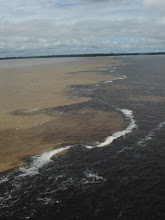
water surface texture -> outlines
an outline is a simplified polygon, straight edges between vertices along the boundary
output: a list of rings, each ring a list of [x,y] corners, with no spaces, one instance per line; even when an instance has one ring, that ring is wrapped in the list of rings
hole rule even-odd
[[[34,155],[39,155],[60,145],[66,143],[92,143],[100,140],[104,138],[108,135],[126,126],[126,124],[119,113],[115,111],[104,111],[92,108],[86,102],[92,98],[81,97],[71,94],[72,89],[71,86],[76,85],[82,85],[95,84],[119,78],[108,74],[101,74],[107,64],[110,67],[120,62],[113,59],[106,58],[53,58],[51,59],[5,60],[1,61],[0,78],[0,96],[1,100],[0,111],[0,162],[0,172],[24,165],[26,163],[21,159]],[[73,104],[79,104],[84,103],[83,107],[76,107],[72,107]],[[69,107],[69,111],[63,110]],[[113,126],[108,126],[110,122]]]
[[[22,77],[23,85],[31,86],[34,95],[34,87],[28,80],[38,83],[37,94],[32,101],[30,98],[23,102],[8,106],[8,111],[3,112],[3,118],[11,118],[10,122],[5,124],[2,119],[1,138],[1,172],[18,166],[19,168],[1,175],[0,186],[0,219],[11,219],[116,219],[165,219],[165,190],[164,186],[165,178],[165,86],[165,56],[134,56],[113,58],[109,57],[95,58],[81,58],[57,63],[30,64],[31,72],[29,67],[20,66],[16,75],[23,72],[29,73],[36,71],[38,75],[34,77]],[[59,87],[54,88],[55,80],[48,83],[45,76],[54,76],[55,65],[58,79],[66,82]],[[15,103],[12,97],[10,102],[4,101],[4,106],[8,103]],[[28,88],[22,87],[23,94],[26,89],[31,98]],[[4,80],[8,81],[10,77],[6,75]],[[24,118],[28,121],[22,126]],[[60,98],[52,100],[54,96]],[[48,100],[48,92],[51,98]],[[24,98],[18,95],[14,97]],[[8,156],[12,162],[10,165]],[[5,72],[1,71],[1,76]]]

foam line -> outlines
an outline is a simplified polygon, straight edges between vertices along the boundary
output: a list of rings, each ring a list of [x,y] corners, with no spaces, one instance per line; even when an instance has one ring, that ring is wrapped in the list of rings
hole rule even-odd
[[[134,119],[133,112],[131,110],[123,109],[119,109],[126,117],[126,118],[130,120],[130,123],[125,130],[119,131],[114,133],[110,136],[107,137],[104,142],[97,144],[97,147],[103,147],[110,144],[116,139],[123,136],[123,137],[127,134],[132,132],[133,129],[137,127]]]
[[[52,156],[62,152],[67,149],[69,149],[74,146],[66,146],[57,149],[51,150],[53,151],[46,152],[39,156],[34,156],[33,155],[31,164],[28,166],[19,168],[19,171],[23,172],[19,175],[16,177],[20,177],[31,176],[39,174],[39,169],[41,168],[52,161]],[[136,126],[132,111],[127,109],[119,109],[126,117],[126,118],[130,120],[130,123],[125,130],[120,131],[113,134],[105,139],[105,141],[101,143],[97,143],[97,145],[93,146],[91,146],[87,145],[86,147],[87,149],[91,149],[95,147],[103,147],[110,144],[116,139],[123,136],[133,131],[132,130],[137,127]],[[165,123],[160,124],[159,127],[163,126]]]
[[[154,129],[150,131],[148,135],[147,135],[136,144],[139,146],[143,146],[145,143],[153,138],[154,135],[155,137],[155,132],[161,129],[161,127],[165,125],[165,121],[160,123],[159,124],[155,129]]]
[[[53,151],[46,152],[39,156],[33,156],[32,159],[33,159],[30,165],[28,166],[19,168],[19,171],[23,172],[17,177],[19,177],[31,176],[39,174],[39,169],[43,167],[45,165],[52,161],[51,157],[67,149],[69,149],[74,146],[67,146],[56,149],[52,150]],[[123,109],[119,109],[126,117],[126,118],[130,120],[130,123],[125,130],[120,131],[116,132],[110,136],[107,137],[104,142],[100,143],[96,143],[98,144],[94,146],[91,146],[87,145],[86,147],[87,149],[91,149],[95,147],[103,147],[110,144],[116,139],[123,136],[133,131],[132,130],[137,127],[136,126],[132,111],[131,110]],[[164,123],[160,124],[159,127],[163,126]]]
[[[39,173],[39,169],[48,163],[52,161],[51,158],[52,156],[57,154],[67,149],[71,148],[71,146],[65,146],[67,147],[63,147],[47,152],[43,153],[42,155],[33,157],[33,160],[31,164],[29,165],[31,166],[22,167],[18,169],[22,172],[24,173],[22,174],[18,175],[23,177],[29,175],[31,176],[35,175]]]
[[[124,76],[113,80],[108,81],[104,81],[104,83],[112,83],[113,81],[126,79],[127,78],[124,74]]]

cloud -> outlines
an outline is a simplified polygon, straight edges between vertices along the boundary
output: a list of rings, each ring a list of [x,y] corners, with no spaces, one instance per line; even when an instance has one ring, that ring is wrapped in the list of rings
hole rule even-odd
[[[163,10],[161,10],[161,17],[159,14],[159,7],[163,7],[164,1],[158,0],[155,7],[155,1],[141,0],[110,0],[104,1],[105,4],[98,0],[62,0],[58,1],[52,0],[20,0],[22,1],[12,0],[10,5],[7,0],[0,0],[0,56],[18,55],[57,54],[85,53],[114,52],[128,52],[157,51],[155,50],[165,51],[165,27],[165,17],[163,14]],[[139,3],[143,1],[143,8]]]
[[[165,0],[143,0],[143,2],[144,8],[153,12],[158,12],[156,13],[164,14],[165,12]]]

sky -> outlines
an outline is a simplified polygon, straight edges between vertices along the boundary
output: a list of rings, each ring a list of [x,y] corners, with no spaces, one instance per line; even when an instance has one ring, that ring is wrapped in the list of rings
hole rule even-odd
[[[13,56],[57,55],[70,54],[104,53],[121,53],[144,52],[165,52],[165,0],[0,0],[0,57]]]

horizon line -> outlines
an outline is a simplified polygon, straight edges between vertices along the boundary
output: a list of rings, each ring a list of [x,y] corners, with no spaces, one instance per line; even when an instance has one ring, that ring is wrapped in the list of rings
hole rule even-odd
[[[115,56],[132,55],[161,55],[165,54],[165,52],[139,52],[141,53],[137,52],[133,52],[135,53],[93,53],[77,54],[71,54],[55,55],[36,55],[32,56],[34,55],[26,56],[10,56],[0,57],[0,60],[13,59],[20,59],[37,58],[49,58],[58,57],[56,58],[61,57],[87,57],[92,56],[90,57],[97,56]]]

